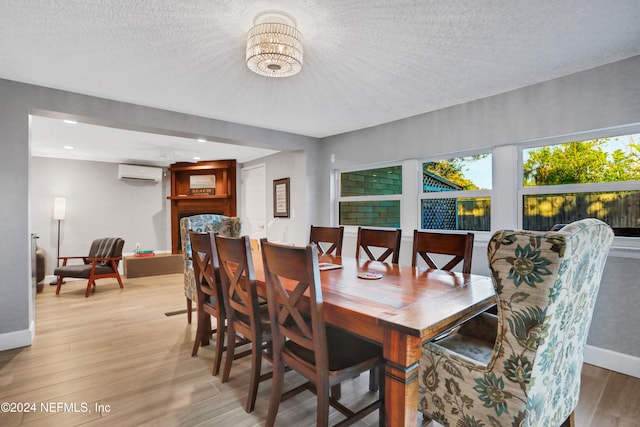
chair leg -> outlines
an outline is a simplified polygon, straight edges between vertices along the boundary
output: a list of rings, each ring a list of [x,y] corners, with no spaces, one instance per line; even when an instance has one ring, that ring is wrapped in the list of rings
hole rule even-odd
[[[375,392],[379,390],[379,375],[380,367],[372,368],[369,372],[369,389],[371,392]]]
[[[222,354],[224,350],[225,333],[226,329],[225,321],[223,318],[217,317],[217,322],[216,329],[217,329],[215,350],[214,359],[214,364],[213,368],[212,375],[216,376],[219,372],[221,364],[222,358]]]
[[[328,427],[329,407],[329,390],[330,388],[328,384],[316,384],[317,400],[317,427]]]
[[[284,365],[278,356],[274,356],[273,363],[273,373],[271,391],[270,399],[266,422],[265,423],[265,427],[272,427],[274,426],[280,402],[284,377]]]
[[[192,323],[192,300],[187,297],[186,298],[187,316],[188,325]]]
[[[208,346],[210,343],[210,339],[214,331],[212,331],[211,316],[207,313],[203,313],[203,326],[200,344],[201,347]]]
[[[332,398],[336,400],[340,400],[341,398],[341,384],[340,383],[333,385],[330,389],[330,393]]]
[[[574,414],[575,412],[573,411],[570,415],[563,423],[561,426],[562,427],[575,427],[575,419]]]
[[[95,281],[91,279],[89,279],[88,282],[85,294],[85,298],[87,298],[90,296],[92,285],[95,286]]]
[[[227,382],[230,374],[230,372],[235,355],[236,335],[235,327],[230,323],[229,323],[227,331],[227,338],[228,342],[225,357],[225,363],[223,369],[221,380],[222,384],[223,383]],[[216,343],[217,348],[218,343]]]
[[[378,410],[379,412],[379,425],[381,426],[386,424],[385,403],[385,378],[386,374],[384,364],[381,364],[375,369],[378,374],[377,381],[378,379],[378,390],[379,398],[381,405]]]
[[[56,291],[56,295],[59,295],[61,288],[61,286],[63,282],[63,278],[62,276],[58,276]]]
[[[262,356],[262,343],[258,341],[260,337],[255,337],[254,335],[251,345],[252,349],[251,360],[251,376],[249,386],[249,392],[247,398],[246,407],[245,409],[248,414],[254,410],[258,387],[260,381]]]
[[[197,325],[196,334],[192,351],[192,357],[195,357],[197,354],[199,349],[206,337],[205,335],[208,334],[207,321],[207,317],[210,318],[209,314],[202,311],[197,311]]]

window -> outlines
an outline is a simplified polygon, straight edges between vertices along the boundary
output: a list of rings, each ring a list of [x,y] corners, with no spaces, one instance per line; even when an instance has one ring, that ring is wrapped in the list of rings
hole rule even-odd
[[[522,228],[534,230],[547,230],[556,224],[564,224],[587,217],[594,217],[602,220],[610,225],[618,236],[640,236],[640,133],[611,137],[607,137],[529,148],[522,150],[523,180],[522,199],[523,203]]]
[[[422,163],[422,190],[420,198],[420,227],[424,229],[490,231],[490,212],[491,206],[490,199],[492,184],[492,155],[487,153],[477,155],[426,161]]]
[[[340,195],[338,203],[339,209],[339,224],[344,225],[386,227],[400,228],[400,200],[402,193],[402,166],[396,165],[380,168],[340,172]]]

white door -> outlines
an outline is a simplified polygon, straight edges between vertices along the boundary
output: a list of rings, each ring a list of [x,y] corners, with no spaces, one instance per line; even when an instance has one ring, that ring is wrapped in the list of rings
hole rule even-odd
[[[255,239],[266,238],[266,168],[264,164],[241,169],[241,178],[242,226],[243,234],[249,235],[251,239]]]

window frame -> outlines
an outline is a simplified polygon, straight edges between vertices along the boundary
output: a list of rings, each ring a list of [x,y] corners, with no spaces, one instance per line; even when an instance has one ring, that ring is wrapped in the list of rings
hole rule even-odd
[[[587,141],[596,139],[611,138],[640,133],[640,124],[634,124],[623,126],[582,132],[529,141],[518,144],[518,189],[517,193],[518,225],[522,229],[524,221],[524,196],[535,195],[578,193],[596,193],[603,192],[636,191],[640,190],[640,180],[632,181],[606,182],[534,186],[524,186],[524,151],[533,148],[539,148],[577,141]],[[640,249],[640,237],[615,236],[613,246],[622,248],[635,250]]]
[[[640,181],[626,181],[614,183],[595,183],[524,187],[524,149],[591,139],[612,138],[624,135],[640,133],[640,122],[633,124],[502,144],[477,149],[443,153],[434,155],[409,157],[404,159],[356,165],[332,170],[331,202],[330,215],[334,224],[339,224],[339,203],[345,201],[366,201],[397,200],[400,204],[400,227],[405,231],[403,240],[415,229],[422,230],[421,205],[423,199],[442,198],[443,192],[422,192],[422,166],[424,162],[483,154],[491,154],[492,186],[491,190],[471,190],[446,192],[446,197],[489,197],[491,201],[491,231],[482,231],[468,230],[476,235],[475,244],[485,244],[494,232],[500,229],[523,228],[524,200],[525,195],[640,190]],[[402,194],[369,196],[340,196],[340,173],[379,168],[401,166],[403,179],[402,186]],[[615,236],[611,252],[613,256],[629,258],[640,258],[640,237]],[[429,229],[433,232],[466,232],[467,230],[444,230]],[[357,226],[346,225],[345,232],[352,233],[356,230]],[[499,194],[499,200],[495,198]]]
[[[381,162],[354,166],[336,169],[334,174],[336,194],[335,203],[335,224],[344,226],[346,231],[351,231],[356,230],[360,225],[352,225],[340,224],[340,202],[399,201],[400,211],[400,226],[396,228],[401,228],[402,224],[403,196],[405,192],[404,165],[402,161],[390,161],[388,162]],[[398,166],[401,168],[402,184],[401,194],[391,194],[363,196],[341,196],[341,174],[346,173],[368,170],[386,168]],[[363,227],[385,229],[394,229],[397,227],[390,227],[366,226],[362,225]]]
[[[463,233],[470,232],[482,237],[488,238],[491,233],[491,225],[489,231],[473,230],[464,230],[426,229],[422,228],[422,200],[434,199],[463,198],[473,198],[488,197],[491,202],[494,192],[494,168],[494,147],[486,148],[475,150],[441,154],[417,158],[419,170],[417,176],[418,193],[417,196],[417,219],[416,228],[420,231],[451,233]],[[423,163],[428,162],[446,160],[454,158],[460,158],[469,157],[488,153],[491,157],[491,189],[467,190],[460,190],[441,192],[423,192]],[[491,203],[490,218],[493,218],[493,204]]]

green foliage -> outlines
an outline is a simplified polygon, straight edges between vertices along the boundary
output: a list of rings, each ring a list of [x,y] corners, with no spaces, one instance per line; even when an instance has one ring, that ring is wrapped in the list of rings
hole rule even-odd
[[[427,172],[437,175],[460,186],[464,190],[476,190],[480,188],[472,181],[464,176],[463,166],[465,162],[479,160],[486,157],[487,154],[457,158],[424,163],[423,169]]]
[[[620,149],[610,152],[603,150],[603,146],[609,142],[609,138],[586,141],[580,141],[544,147],[529,152],[529,158],[524,165],[525,186],[530,186],[604,182],[615,182],[631,180],[640,180],[640,146],[636,144],[628,144],[629,152],[627,153]]]

